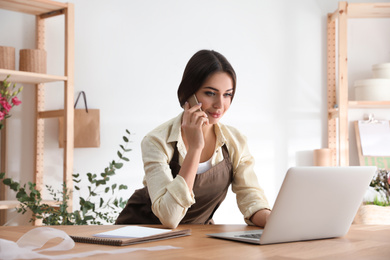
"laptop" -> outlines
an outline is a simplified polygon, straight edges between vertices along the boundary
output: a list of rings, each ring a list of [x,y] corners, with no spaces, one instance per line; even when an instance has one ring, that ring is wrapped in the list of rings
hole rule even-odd
[[[247,231],[231,232],[208,234],[209,237],[233,240],[257,244],[268,244],[300,241],[331,238],[344,236],[348,231],[361,204],[364,196],[375,173],[377,168],[373,166],[350,166],[348,167],[292,167],[287,172],[266,225],[264,229]]]

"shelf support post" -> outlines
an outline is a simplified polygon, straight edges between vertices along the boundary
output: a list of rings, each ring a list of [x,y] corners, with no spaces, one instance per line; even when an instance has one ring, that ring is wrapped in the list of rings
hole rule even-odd
[[[6,134],[7,128],[7,119],[3,119],[3,126],[4,126],[2,130],[0,130],[0,143],[1,141],[0,150],[1,157],[0,162],[0,172],[3,173],[7,173],[7,139],[6,141],[7,132]],[[0,182],[0,200],[5,200],[6,198],[6,186],[2,183],[4,182]],[[6,223],[6,219],[7,213],[5,210],[0,210],[0,225],[4,225]]]
[[[332,14],[329,13],[327,23],[327,85],[327,103],[328,117],[327,121],[328,133],[328,147],[332,152],[332,166],[337,166],[337,118],[333,117],[333,112],[337,103],[336,88],[336,40],[335,36],[336,32],[336,24],[334,19],[332,19]]]
[[[339,49],[338,58],[339,73],[338,78],[338,94],[339,124],[339,160],[340,166],[349,166],[349,144],[348,121],[348,72],[347,45],[347,2],[339,2],[339,12],[338,35],[338,51]]]
[[[67,81],[65,81],[64,92],[64,119],[66,123],[64,125],[65,129],[64,152],[64,165],[63,178],[69,193],[68,206],[68,212],[73,212],[73,160],[74,136],[74,64],[74,4],[69,2],[64,14],[65,16],[65,74],[67,77]]]
[[[35,148],[35,155],[34,170],[35,172],[33,181],[36,185],[36,189],[42,193],[43,188],[44,168],[44,128],[45,124],[43,119],[38,116],[40,112],[44,111],[45,107],[45,87],[43,83],[35,84],[35,107],[36,105],[35,114]],[[45,37],[45,20],[38,15],[36,17],[36,48],[42,50],[46,50]],[[34,219],[34,225],[42,225],[42,220],[38,219]]]
[[[45,107],[45,93],[44,84],[40,83],[35,85],[35,104],[36,106],[35,115],[35,163],[34,168],[35,172],[33,181],[36,185],[36,190],[42,191],[43,185],[44,163],[44,120],[39,117],[40,112],[44,111]],[[41,50],[45,50],[45,20],[37,15],[36,18],[36,48]]]

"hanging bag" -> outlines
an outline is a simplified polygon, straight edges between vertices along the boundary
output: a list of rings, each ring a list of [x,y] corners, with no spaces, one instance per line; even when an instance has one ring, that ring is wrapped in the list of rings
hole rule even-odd
[[[100,109],[88,109],[87,104],[86,95],[84,91],[81,91],[78,96],[75,103],[74,108],[75,108],[81,95],[83,95],[85,105],[85,109],[75,109],[74,112],[74,148],[100,147]],[[59,121],[59,147],[62,148],[64,147],[64,118],[60,116]]]

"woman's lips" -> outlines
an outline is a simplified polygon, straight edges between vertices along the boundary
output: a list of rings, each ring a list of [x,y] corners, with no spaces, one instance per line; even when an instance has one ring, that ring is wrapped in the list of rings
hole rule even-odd
[[[208,113],[210,117],[211,116],[213,118],[219,118],[220,117],[222,113],[212,113],[210,112]]]

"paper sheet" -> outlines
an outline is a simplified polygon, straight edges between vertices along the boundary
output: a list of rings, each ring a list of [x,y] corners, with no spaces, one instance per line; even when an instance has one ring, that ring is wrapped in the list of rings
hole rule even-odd
[[[389,121],[377,121],[373,123],[368,123],[365,121],[359,121],[358,123],[363,156],[390,156],[390,130]]]
[[[124,227],[109,231],[96,234],[92,235],[95,237],[110,238],[139,238],[146,237],[154,235],[157,235],[168,232],[173,230],[165,229],[152,228],[137,226],[128,226]]]

